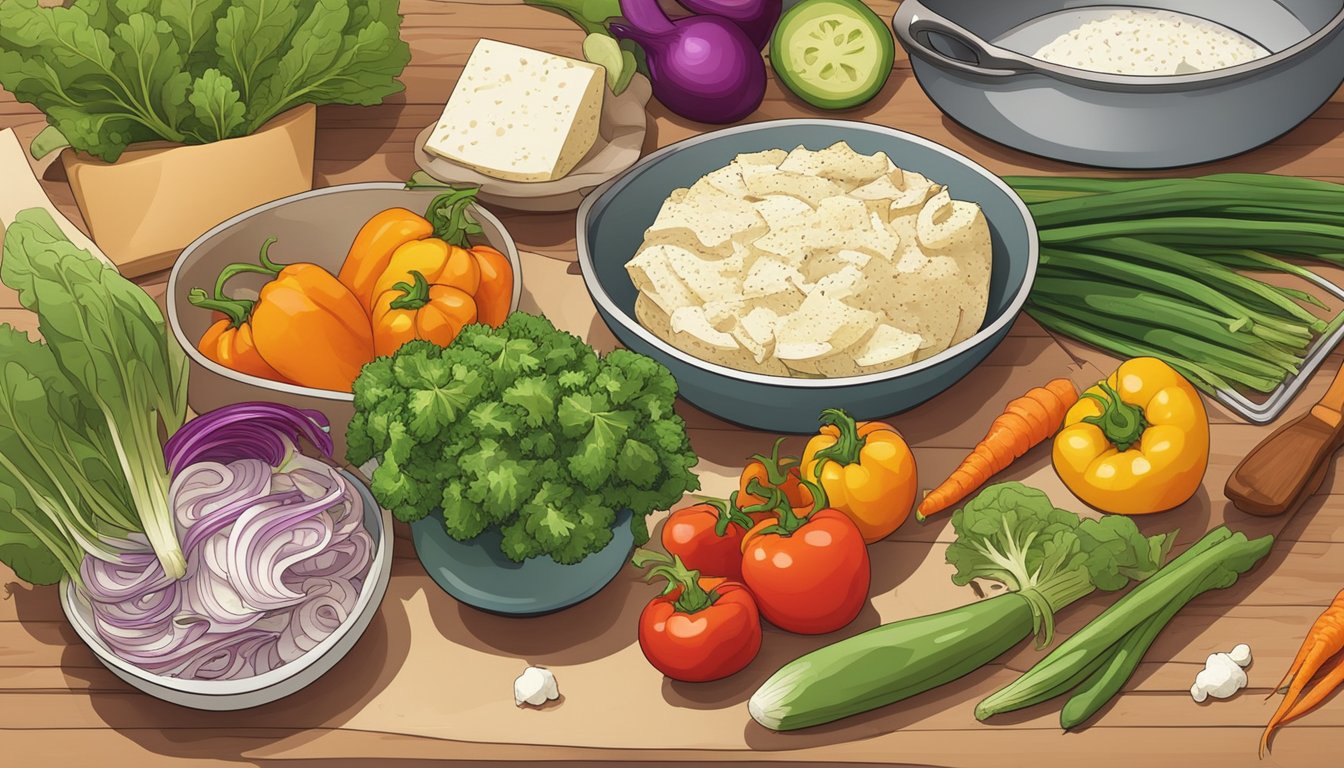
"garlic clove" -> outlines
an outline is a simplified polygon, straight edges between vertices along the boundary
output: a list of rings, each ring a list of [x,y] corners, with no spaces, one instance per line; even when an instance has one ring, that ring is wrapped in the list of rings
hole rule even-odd
[[[1243,668],[1249,665],[1252,660],[1251,648],[1246,644],[1238,644],[1232,649],[1228,655],[1233,661]]]
[[[516,706],[521,707],[524,703],[534,706],[540,706],[559,697],[558,684],[553,673],[546,668],[529,666],[524,671],[514,682],[514,695]]]

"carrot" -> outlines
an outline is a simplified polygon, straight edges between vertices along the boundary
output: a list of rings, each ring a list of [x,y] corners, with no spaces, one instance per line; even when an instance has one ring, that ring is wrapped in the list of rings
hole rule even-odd
[[[995,419],[985,437],[945,482],[926,495],[917,508],[916,517],[920,522],[952,506],[986,483],[993,475],[1007,468],[1012,462],[1059,430],[1068,411],[1078,399],[1077,389],[1069,379],[1058,378],[1051,381],[1043,387],[1037,387],[1009,403],[1002,414]]]
[[[1268,749],[1270,739],[1276,729],[1310,711],[1344,681],[1344,616],[1344,590],[1340,590],[1329,606],[1313,624],[1288,671],[1271,692],[1270,697],[1291,678],[1291,683],[1283,701],[1267,725],[1260,742],[1260,753],[1262,757]],[[1328,661],[1331,665],[1327,673],[1302,697],[1306,687]]]

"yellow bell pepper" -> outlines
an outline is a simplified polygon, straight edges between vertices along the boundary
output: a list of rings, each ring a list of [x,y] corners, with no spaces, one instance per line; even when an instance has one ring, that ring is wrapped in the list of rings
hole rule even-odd
[[[916,464],[911,450],[900,434],[890,425],[877,422],[857,422],[844,411],[837,409],[823,410],[820,432],[807,442],[802,459],[802,478],[818,483],[825,492],[829,507],[839,510],[852,520],[860,530],[866,543],[873,543],[886,537],[904,522],[912,509],[917,487]]]
[[[1173,508],[1190,499],[1199,488],[1207,466],[1210,446],[1208,418],[1199,394],[1181,374],[1159,359],[1144,357],[1126,361],[1107,379],[1090,388],[1067,413],[1064,426],[1053,444],[1053,464],[1060,478],[1079,499],[1104,512],[1128,515],[1155,513]]]

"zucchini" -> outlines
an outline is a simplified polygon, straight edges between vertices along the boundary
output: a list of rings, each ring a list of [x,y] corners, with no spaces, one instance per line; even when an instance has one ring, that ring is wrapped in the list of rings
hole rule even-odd
[[[1026,596],[1013,592],[936,614],[890,623],[814,651],[785,665],[764,683],[748,702],[751,716],[765,727],[781,731],[815,726],[884,706],[942,685],[970,673],[1012,648],[1034,632],[1032,607]]]

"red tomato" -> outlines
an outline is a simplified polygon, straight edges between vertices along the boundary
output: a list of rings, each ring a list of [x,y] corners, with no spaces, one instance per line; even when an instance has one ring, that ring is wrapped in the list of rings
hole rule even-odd
[[[667,553],[680,557],[685,566],[707,576],[717,576],[741,582],[741,546],[746,530],[760,520],[773,516],[766,513],[758,513],[750,517],[734,511],[729,502],[714,499],[673,511],[662,528],[661,541]]]
[[[871,579],[869,556],[862,535],[852,520],[837,510],[826,508],[812,513],[792,531],[785,532],[789,525],[778,522],[764,522],[753,528],[744,539],[742,566],[744,581],[756,599],[761,613],[767,620],[783,629],[800,634],[822,634],[835,631],[847,625],[856,618],[867,598]]]
[[[695,571],[687,569],[678,559],[669,564],[655,565],[649,576],[662,576],[675,585],[672,591],[653,599],[642,611],[638,627],[639,645],[647,660],[668,678],[687,682],[704,682],[728,677],[746,667],[758,653],[763,640],[758,609],[752,597],[740,583],[716,578],[700,579]],[[667,563],[667,557],[645,550],[638,550],[634,562],[642,566],[650,562]]]

